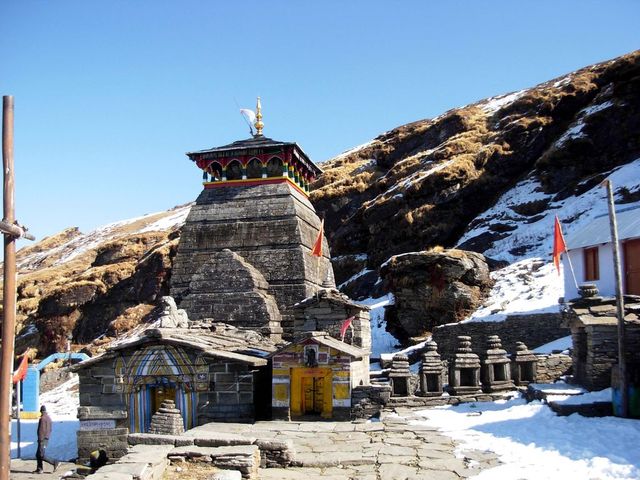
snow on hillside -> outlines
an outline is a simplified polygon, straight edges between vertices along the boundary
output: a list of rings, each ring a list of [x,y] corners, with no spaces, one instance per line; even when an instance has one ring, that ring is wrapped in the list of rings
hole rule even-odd
[[[549,261],[545,262],[538,258],[529,258],[515,263],[497,271],[492,272],[491,276],[495,283],[484,305],[462,322],[493,321],[503,321],[509,314],[557,313],[559,309],[559,298],[564,295],[563,276],[558,274],[553,263]]]
[[[490,230],[492,224],[499,224],[511,229],[504,238],[494,241],[491,247],[483,253],[489,257],[514,263],[526,258],[538,257],[548,259],[552,251],[552,238],[554,218],[557,214],[562,223],[565,236],[571,231],[579,229],[599,215],[607,213],[606,189],[598,184],[577,196],[571,196],[563,200],[553,201],[553,196],[543,193],[540,183],[532,174],[502,196],[494,206],[478,217],[474,223],[476,226],[466,232],[458,242],[460,244]],[[619,191],[623,187],[634,193],[640,189],[640,158],[627,164],[612,170],[607,177],[612,183],[617,192],[616,197],[617,202],[621,199]],[[549,203],[533,223],[531,218],[517,213],[518,206],[538,201]]]
[[[34,270],[39,268],[43,259],[52,257],[56,258],[53,265],[59,265],[69,261],[102,244],[127,235],[155,231],[165,231],[177,228],[183,224],[191,208],[191,203],[167,211],[154,213],[108,224],[97,228],[86,234],[80,234],[53,248],[26,255],[18,255],[17,266],[20,271]]]
[[[379,358],[382,353],[398,351],[399,345],[398,340],[386,331],[386,322],[384,319],[384,307],[393,304],[394,300],[392,293],[379,298],[368,298],[357,303],[365,305],[371,309],[369,313],[370,317],[372,341],[372,347],[371,358]]]

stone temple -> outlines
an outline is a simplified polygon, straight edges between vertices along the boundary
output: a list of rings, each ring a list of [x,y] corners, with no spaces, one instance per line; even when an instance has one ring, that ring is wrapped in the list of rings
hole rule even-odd
[[[276,141],[263,136],[259,103],[255,122],[256,134],[251,138],[220,147],[186,154],[203,171],[203,188],[184,225],[172,270],[171,297],[164,297],[148,318],[148,327],[111,345],[102,353],[73,367],[79,374],[79,408],[78,457],[84,462],[95,448],[103,448],[112,460],[126,454],[131,435],[175,433],[212,422],[252,422],[258,419],[313,417],[348,419],[352,414],[352,398],[358,389],[369,389],[369,359],[371,342],[368,307],[354,303],[336,290],[323,224],[308,199],[309,183],[321,172],[296,143]]]
[[[275,340],[292,338],[294,320],[293,305],[323,288],[335,286],[326,239],[323,238],[323,257],[310,255],[321,228],[321,222],[308,198],[309,185],[321,171],[296,143],[273,140],[263,135],[259,102],[254,137],[223,146],[187,153],[188,157],[203,171],[203,189],[190,213],[182,230],[181,239],[173,266],[171,293],[180,308],[186,310],[191,320],[204,320],[209,318],[235,326],[259,331]]]

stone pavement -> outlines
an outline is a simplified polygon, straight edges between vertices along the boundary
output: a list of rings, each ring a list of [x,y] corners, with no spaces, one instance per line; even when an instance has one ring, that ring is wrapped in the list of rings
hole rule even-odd
[[[331,422],[287,422],[281,421],[259,422],[254,425],[214,423],[201,426],[189,431],[186,435],[201,436],[208,433],[244,435],[261,438],[292,442],[296,453],[293,465],[288,468],[264,468],[259,470],[259,479],[264,480],[292,480],[296,479],[313,480],[409,480],[453,480],[470,477],[499,464],[496,455],[486,452],[465,452],[465,457],[457,458],[454,452],[456,445],[451,439],[439,433],[435,428],[420,424],[413,424],[412,420],[418,420],[409,409],[396,409],[398,414],[383,414],[380,422],[366,423]]]
[[[34,459],[27,460],[17,459],[12,459],[10,469],[10,480],[58,480],[62,474],[77,466],[74,463],[62,462],[55,473],[52,473],[52,467],[48,464],[44,464],[44,474],[37,474],[33,473],[36,468],[36,460]]]

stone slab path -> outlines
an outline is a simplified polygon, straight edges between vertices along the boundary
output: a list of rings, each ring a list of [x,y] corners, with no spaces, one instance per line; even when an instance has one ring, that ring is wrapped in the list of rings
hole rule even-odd
[[[62,462],[55,473],[52,471],[52,467],[48,464],[44,465],[44,474],[35,474],[34,472],[36,468],[36,460],[34,459],[30,460],[12,459],[10,466],[10,480],[58,480],[63,473],[71,469],[76,467],[76,465],[68,462]]]
[[[412,423],[417,419],[409,409],[397,409],[397,414],[383,415],[380,422],[364,423],[330,422],[284,422],[280,421],[260,422],[251,425],[214,423],[201,426],[189,431],[187,435],[225,434],[240,435],[292,442],[295,452],[295,461],[290,468],[265,468],[259,470],[259,479],[264,480],[320,480],[422,480],[454,480],[474,476],[484,469],[498,465],[497,457],[491,453],[477,451],[465,453],[465,457],[459,458],[454,454],[455,443],[432,427]]]

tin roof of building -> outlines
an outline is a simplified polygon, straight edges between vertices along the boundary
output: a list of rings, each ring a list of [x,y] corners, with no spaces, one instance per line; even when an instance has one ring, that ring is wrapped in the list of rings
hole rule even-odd
[[[611,237],[609,219],[608,213],[595,218],[592,222],[580,229],[567,235],[566,242],[568,250],[587,247],[611,242]],[[619,209],[616,213],[619,240],[624,240],[637,237],[640,238],[640,204],[628,207]]]

